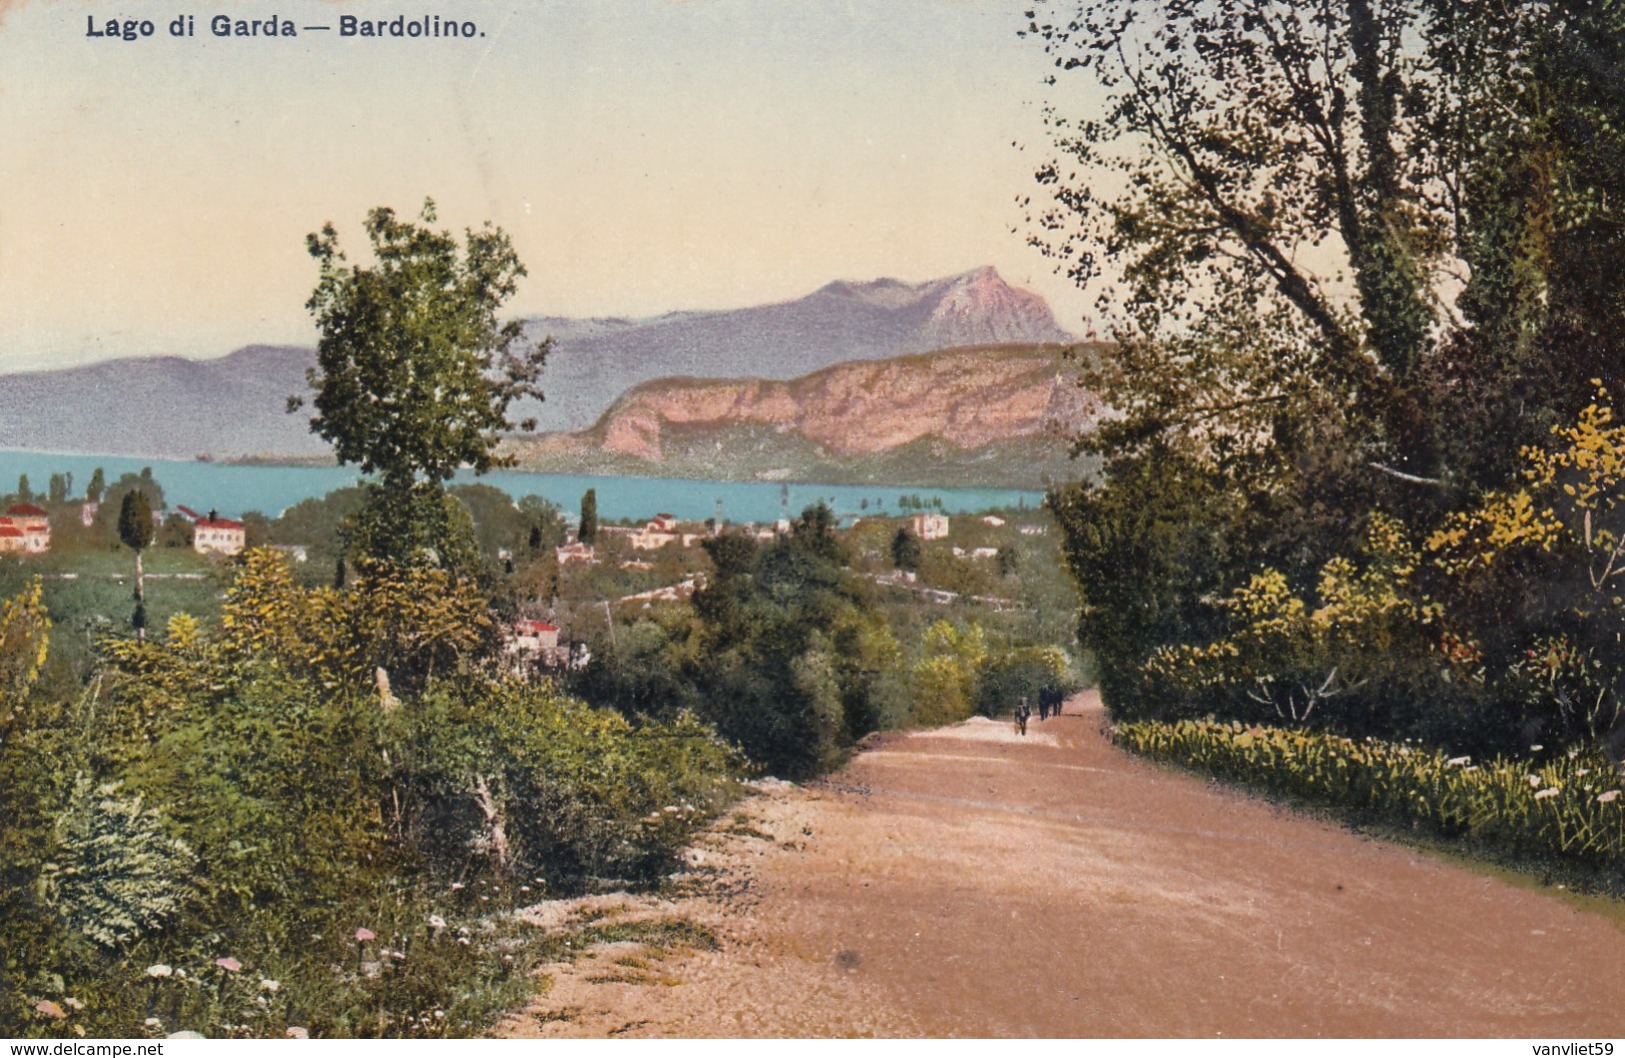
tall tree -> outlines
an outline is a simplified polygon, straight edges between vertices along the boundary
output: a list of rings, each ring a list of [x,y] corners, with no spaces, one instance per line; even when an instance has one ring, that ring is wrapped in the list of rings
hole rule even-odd
[[[145,639],[146,617],[144,602],[144,575],[142,553],[153,541],[155,532],[151,507],[144,492],[135,487],[124,494],[118,521],[119,539],[135,552],[135,584],[134,597],[135,607],[132,617],[132,624],[138,639]]]
[[[1223,450],[1290,441],[1304,419],[1338,407],[1349,422],[1340,443],[1357,447],[1367,471],[1421,477],[1436,472],[1430,439],[1419,420],[1411,381],[1437,320],[1455,212],[1414,110],[1439,83],[1436,69],[1405,42],[1430,26],[1428,12],[1418,0],[1345,0],[1257,3],[1253,0],[1091,0],[1056,14],[1033,12],[1028,33],[1041,39],[1063,78],[1087,77],[1102,104],[1075,116],[1058,97],[1049,113],[1058,156],[1037,173],[1054,200],[1034,211],[1034,242],[1061,261],[1079,283],[1102,282],[1102,316],[1117,320],[1125,357],[1105,364],[1096,379],[1125,418],[1101,433],[1105,445],[1139,444],[1169,428],[1197,435]]]
[[[589,487],[582,497],[580,511],[580,519],[577,537],[579,542],[590,545],[596,542],[598,530],[596,495],[595,489]]]
[[[1461,324],[1442,345],[1428,372],[1430,407],[1452,463],[1473,483],[1492,487],[1514,471],[1523,445],[1546,445],[1555,427],[1571,422],[1594,396],[1593,380],[1602,380],[1617,404],[1625,399],[1625,383],[1618,366],[1625,353],[1625,294],[1618,283],[1597,281],[1625,270],[1625,55],[1625,8],[1581,0],[1519,0],[1486,8],[1438,1],[1438,31],[1427,42],[1429,53],[1451,89],[1445,105],[1435,107],[1429,130],[1438,146],[1442,169],[1453,174],[1461,223],[1457,235],[1467,277],[1458,303]]]
[[[466,231],[462,244],[449,232],[432,229],[437,217],[432,200],[426,200],[417,222],[402,220],[387,206],[370,210],[364,225],[374,261],[366,266],[349,264],[331,223],[307,237],[307,250],[320,266],[319,282],[307,303],[320,332],[316,366],[306,376],[314,392],[311,431],[332,443],[338,460],[381,478],[368,503],[388,509],[374,520],[388,529],[371,537],[382,558],[415,562],[438,549],[421,547],[420,532],[397,537],[399,519],[427,518],[432,525],[455,523],[455,514],[444,513],[444,483],[465,465],[480,473],[513,462],[496,451],[503,432],[534,428],[534,421],[510,422],[508,410],[517,399],[542,396],[537,382],[551,341],[527,346],[518,321],[499,323],[497,313],[525,272],[505,232],[488,224],[479,231]],[[289,411],[302,407],[303,398],[292,397]]]
[[[86,492],[86,500],[95,504],[100,501],[105,487],[105,477],[103,468],[98,467],[94,470]]]
[[[30,485],[28,475],[25,473],[20,475],[17,490],[17,497],[19,502],[24,503],[28,503],[32,501],[33,495]]]
[[[1031,206],[1032,240],[1081,284],[1093,285],[1117,345],[1086,360],[1085,375],[1116,413],[1078,446],[1105,455],[1106,482],[1058,490],[1051,498],[1083,596],[1082,633],[1100,660],[1103,686],[1118,705],[1135,698],[1147,653],[1161,644],[1207,641],[1221,620],[1214,604],[1267,564],[1309,598],[1328,559],[1355,553],[1375,510],[1403,510],[1417,527],[1513,474],[1521,444],[1550,444],[1551,429],[1589,403],[1595,377],[1624,397],[1625,287],[1604,280],[1625,263],[1625,8],[1581,0],[1517,0],[1486,6],[1439,0],[1038,0],[1026,27],[1055,61],[1049,117],[1056,155],[1036,172],[1047,199]],[[1168,701],[1153,686],[1142,702]]]

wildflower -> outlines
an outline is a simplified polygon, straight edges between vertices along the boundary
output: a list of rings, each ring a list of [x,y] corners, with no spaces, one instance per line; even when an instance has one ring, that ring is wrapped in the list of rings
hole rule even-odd
[[[450,887],[452,891],[457,891],[465,888],[464,883],[458,882],[453,882]]]
[[[364,927],[361,927],[356,930],[354,935],[357,942],[362,944],[375,939],[375,935],[373,931]]]
[[[1536,775],[1529,775],[1527,777],[1531,787],[1538,789],[1541,785],[1542,781],[1540,777]]]
[[[65,1006],[72,1010],[77,1011],[83,1010],[86,1004],[74,997],[66,997],[63,1002]]]
[[[260,982],[261,988],[265,991],[274,994],[278,992],[281,986],[279,980],[262,978]]]
[[[1468,764],[1472,761],[1470,756],[1460,756],[1447,760],[1446,765],[1449,767],[1460,767]]]
[[[149,1028],[161,1028],[162,1022],[156,1017],[148,1017],[143,1022],[143,1026]]]
[[[150,977],[157,979],[166,978],[170,977],[174,972],[173,968],[166,964],[159,963],[149,966],[146,970],[146,974]]]
[[[444,918],[436,914],[431,914],[427,920],[428,924],[433,930],[438,931],[444,929],[447,924]]]
[[[1534,796],[1534,800],[1542,800],[1557,796],[1560,791],[1560,787],[1555,786],[1538,791]]]
[[[521,885],[520,888],[520,892],[527,893],[531,891],[531,887],[527,885]]]
[[[285,1037],[291,1039],[309,1039],[309,1030],[302,1026],[289,1026],[284,1033]]]
[[[227,956],[215,960],[215,965],[230,973],[236,973],[242,969],[242,965],[239,961],[232,957]]]
[[[465,946],[469,945],[471,941],[467,935],[457,937],[459,943]]]
[[[1530,748],[1532,752],[1540,752],[1544,747],[1540,744],[1533,744]]]
[[[1619,798],[1621,794],[1620,789],[1613,789],[1599,795],[1597,801],[1603,804],[1611,803]]]
[[[444,1019],[446,1013],[441,1009],[437,1009],[433,1011],[433,1017],[436,1019]]]
[[[66,1013],[56,1002],[49,1000],[41,1000],[34,1005],[35,1011],[44,1016],[53,1019],[63,1019],[67,1017]]]
[[[1582,777],[1588,775],[1590,772],[1590,768],[1581,768],[1576,770],[1575,775]]]

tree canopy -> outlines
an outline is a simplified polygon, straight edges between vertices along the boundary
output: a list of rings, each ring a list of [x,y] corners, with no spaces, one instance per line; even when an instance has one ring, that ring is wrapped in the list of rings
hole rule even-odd
[[[369,266],[349,263],[331,223],[307,237],[307,249],[320,265],[320,279],[307,304],[321,332],[316,366],[307,377],[315,396],[311,430],[333,444],[338,460],[380,475],[389,489],[400,492],[421,481],[446,481],[463,465],[481,472],[510,462],[495,452],[501,433],[534,425],[509,421],[508,408],[521,397],[542,397],[537,383],[550,342],[527,345],[519,321],[498,322],[497,313],[525,272],[505,232],[489,225],[466,233],[461,247],[451,232],[434,230],[434,203],[427,199],[417,221],[401,220],[390,207],[374,208],[364,222],[374,261]],[[303,404],[298,397],[290,399],[290,412]]]
[[[1568,439],[1575,469],[1590,455],[1575,437],[1625,399],[1625,296],[1615,281],[1625,244],[1625,13],[1581,0],[1517,0],[1490,8],[1431,0],[1060,0],[1032,5],[1025,30],[1053,60],[1047,108],[1053,151],[1035,169],[1040,193],[1028,200],[1030,240],[1097,296],[1098,315],[1114,344],[1087,352],[1082,375],[1114,411],[1076,447],[1104,456],[1104,480],[1058,489],[1051,498],[1083,596],[1081,635],[1098,659],[1108,703],[1119,709],[1254,711],[1500,748],[1515,747],[1529,724],[1576,731],[1561,715],[1581,693],[1555,679],[1542,691],[1529,681],[1529,657],[1577,658],[1615,632],[1606,614],[1574,604],[1588,578],[1576,554],[1612,545],[1618,526],[1587,516],[1572,553],[1530,534],[1531,511],[1565,511],[1561,480],[1535,490],[1531,459]],[[1448,554],[1476,534],[1520,540],[1525,551],[1496,579]],[[1451,659],[1477,659],[1477,671],[1451,669]]]
[[[1542,430],[1583,405],[1600,360],[1619,353],[1619,297],[1566,277],[1583,254],[1555,254],[1558,245],[1617,255],[1621,88],[1619,16],[1587,3],[1526,0],[1493,10],[1426,0],[1302,2],[1096,0],[1035,6],[1028,27],[1055,62],[1048,115],[1056,152],[1036,172],[1045,195],[1030,206],[1031,238],[1078,282],[1094,286],[1123,354],[1092,365],[1094,383],[1124,416],[1101,430],[1096,447],[1121,454],[1172,433],[1230,460],[1270,449],[1292,464],[1315,458],[1315,446],[1331,444],[1365,474],[1479,484],[1484,463],[1459,442],[1484,436],[1457,407],[1481,395],[1517,393]],[[1530,340],[1560,329],[1585,331],[1592,346]],[[1548,369],[1560,384],[1539,395],[1517,380]]]

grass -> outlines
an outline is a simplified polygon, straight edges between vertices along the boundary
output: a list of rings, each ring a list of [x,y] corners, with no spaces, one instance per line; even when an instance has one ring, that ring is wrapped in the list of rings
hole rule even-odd
[[[577,934],[585,945],[593,945],[626,942],[635,942],[643,945],[661,957],[679,952],[701,950],[718,950],[721,944],[714,930],[687,918],[679,916],[637,921],[625,921],[588,926]]]
[[[39,556],[0,559],[0,597],[14,597],[36,576],[42,577],[44,601],[53,621],[51,654],[81,672],[89,669],[94,653],[94,641],[99,635],[128,633],[133,607],[134,554],[128,548],[62,548]],[[229,572],[226,560],[198,554],[188,549],[153,547],[143,554],[148,629],[160,634],[171,616],[185,612],[206,621],[218,615]]]

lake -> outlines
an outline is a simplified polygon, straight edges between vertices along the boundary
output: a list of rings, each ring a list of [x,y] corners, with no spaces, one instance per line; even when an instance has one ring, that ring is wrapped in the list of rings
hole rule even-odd
[[[489,483],[516,498],[535,493],[573,515],[586,489],[595,488],[600,519],[645,519],[663,511],[682,519],[701,520],[714,516],[719,500],[726,521],[774,521],[787,509],[792,516],[822,499],[841,515],[909,513],[897,506],[901,496],[919,496],[928,504],[939,498],[945,513],[968,513],[996,507],[1039,506],[1044,494],[1034,490],[760,482],[731,482],[661,478],[543,474],[503,471],[477,477],[464,473],[456,481]],[[102,467],[109,485],[123,474],[150,466],[171,508],[181,503],[201,512],[214,509],[227,518],[255,510],[274,517],[293,504],[357,482],[360,476],[351,467],[247,466],[205,462],[0,450],[0,489],[10,492],[19,475],[27,473],[32,491],[44,494],[52,473],[71,473],[74,493],[81,496],[96,467]]]

